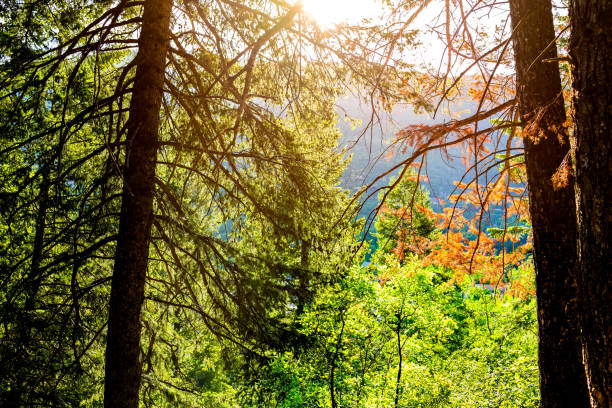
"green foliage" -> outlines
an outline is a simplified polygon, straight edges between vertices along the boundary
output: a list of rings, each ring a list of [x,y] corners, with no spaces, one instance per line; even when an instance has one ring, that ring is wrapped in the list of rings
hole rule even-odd
[[[420,266],[412,238],[432,239],[437,231],[423,210],[430,207],[428,193],[407,173],[387,197],[375,225],[379,247],[368,266],[359,265],[367,248],[356,251],[359,226],[344,217],[351,210],[349,193],[337,186],[347,161],[339,150],[334,100],[343,91],[330,83],[353,76],[331,58],[327,66],[319,60],[302,62],[286,45],[323,34],[288,30],[279,39],[269,40],[252,66],[237,64],[225,69],[236,49],[255,43],[275,22],[239,3],[227,2],[236,15],[222,18],[215,1],[196,11],[193,2],[179,2],[183,15],[174,22],[178,34],[168,66],[156,177],[155,219],[151,239],[145,303],[142,312],[142,405],[149,407],[387,407],[537,406],[534,299],[497,298],[483,289],[448,284],[448,272]],[[126,159],[125,128],[138,26],[139,2],[120,3],[126,10],[109,1],[80,2],[0,3],[0,85],[0,265],[3,290],[0,294],[0,406],[102,406],[107,305],[121,202],[121,164]],[[214,48],[201,47],[202,36],[180,25],[189,19],[203,25],[202,14],[220,35]],[[81,31],[102,14],[118,24],[108,31],[96,25]],[[390,83],[375,63],[360,74]],[[264,2],[268,12],[279,14],[276,2]],[[277,78],[295,78],[300,76],[281,87]],[[262,2],[248,2],[257,12]]]
[[[255,385],[243,391],[252,398],[246,406],[317,407],[331,407],[330,388],[333,381],[335,404],[342,407],[393,407],[397,393],[399,407],[538,407],[538,383],[536,353],[536,336],[535,299],[500,298],[480,287],[447,285],[445,276],[432,268],[421,268],[416,258],[399,265],[395,256],[389,255],[366,267],[354,267],[344,280],[318,296],[302,318],[302,332],[314,339],[314,347],[300,354],[286,354],[276,357]],[[397,379],[400,364],[402,371],[399,383]]]
[[[378,195],[381,202],[380,209],[374,224],[377,231],[373,234],[383,252],[393,252],[401,259],[412,253],[422,254],[426,251],[429,240],[433,239],[436,234],[434,220],[430,219],[422,209],[431,209],[431,204],[428,191],[417,182],[418,177],[416,171],[407,171],[400,180],[392,177],[388,185],[393,189],[383,191]]]

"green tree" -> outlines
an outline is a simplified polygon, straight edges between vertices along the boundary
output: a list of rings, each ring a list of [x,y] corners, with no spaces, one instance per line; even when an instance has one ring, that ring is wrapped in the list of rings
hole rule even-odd
[[[54,46],[84,28],[86,20],[109,5],[102,3],[35,2],[25,4],[7,3],[2,6],[3,65],[0,79],[3,85],[0,106],[2,122],[0,147],[3,160],[2,223],[2,276],[5,289],[2,295],[2,403],[11,406],[30,406],[45,403],[57,405],[75,404],[87,397],[100,381],[101,333],[104,327],[106,298],[108,293],[100,287],[108,282],[109,264],[103,259],[112,255],[115,227],[108,217],[118,209],[111,202],[117,191],[108,184],[112,171],[98,122],[91,122],[72,129],[61,128],[95,99],[102,99],[110,92],[94,75],[96,65],[90,60],[69,60],[51,73],[45,72],[44,64],[56,64],[62,52]],[[106,57],[99,60],[97,66],[110,71],[117,59],[125,56],[125,50],[112,50]],[[31,64],[36,56],[40,65]]]
[[[243,405],[255,407],[279,406],[286,407],[308,406],[319,407],[407,406],[456,407],[537,407],[539,403],[537,367],[536,318],[535,299],[519,299],[507,295],[502,299],[485,289],[468,284],[448,286],[446,276],[431,268],[424,268],[415,260],[406,260],[401,266],[393,255],[386,260],[364,267],[355,266],[339,285],[319,293],[302,318],[302,331],[313,338],[313,347],[298,355],[286,353],[277,356],[260,374],[259,381],[243,392],[250,397]]]
[[[55,332],[58,336],[39,343],[60,351],[53,362],[59,368],[40,389],[58,390],[70,369],[78,379],[85,361],[98,370],[89,377],[95,386],[74,387],[85,394],[74,398],[99,404],[101,349],[106,341],[107,403],[137,405],[141,373],[140,346],[141,314],[149,324],[158,318],[175,319],[178,310],[190,310],[184,316],[199,320],[193,334],[204,329],[256,359],[264,359],[267,347],[286,347],[285,335],[294,336],[295,320],[319,283],[329,280],[330,271],[321,275],[322,256],[309,256],[310,252],[344,258],[333,254],[332,248],[345,247],[340,234],[330,233],[325,217],[338,213],[347,196],[333,186],[343,164],[338,153],[330,154],[335,142],[333,102],[339,91],[331,85],[356,73],[342,63],[361,64],[375,54],[364,45],[347,54],[334,35],[322,34],[299,15],[299,5],[222,2],[170,2],[146,3],[123,1],[78,8],[59,2],[25,4],[2,8],[3,35],[11,39],[11,54],[2,77],[3,101],[3,159],[21,166],[20,172],[5,168],[10,188],[29,187],[9,196],[23,223],[6,242],[6,256],[20,255],[17,266],[26,263],[46,272],[23,284],[18,273],[8,277],[18,298],[37,286],[31,296],[55,317],[61,323],[40,329],[45,336]],[[13,21],[31,29],[34,16],[40,24],[38,44],[26,53],[17,42],[20,31],[9,23]],[[147,329],[147,362],[168,349],[153,330]],[[58,8],[77,22],[56,36],[53,19]],[[167,397],[166,393],[153,391],[172,385],[149,380],[147,391],[156,403]],[[104,299],[108,297],[109,271],[113,270],[108,336]],[[27,398],[45,398],[42,390],[19,383]],[[42,110],[49,114],[49,121],[28,128],[27,122]],[[368,65],[372,74],[382,79],[380,65]],[[3,336],[10,348],[21,336]],[[9,379],[6,389],[13,393],[17,380]],[[144,300],[163,306],[141,309]],[[34,168],[36,177],[22,176]],[[48,196],[58,199],[44,206]],[[45,355],[31,349],[36,359]],[[295,301],[297,312],[288,311]],[[160,338],[178,335],[171,331]]]

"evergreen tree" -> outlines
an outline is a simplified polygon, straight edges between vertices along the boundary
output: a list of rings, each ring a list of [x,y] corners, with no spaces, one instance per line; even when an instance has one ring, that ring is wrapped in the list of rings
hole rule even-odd
[[[517,90],[525,151],[525,161],[529,194],[529,206],[534,246],[534,256],[536,272],[536,289],[538,304],[540,385],[542,407],[588,406],[585,377],[581,359],[576,298],[576,276],[577,260],[575,253],[577,242],[573,184],[568,180],[562,185],[554,185],[553,177],[559,167],[567,165],[570,147],[566,126],[566,117],[559,70],[557,64],[543,61],[557,57],[551,4],[550,0],[530,1],[512,0],[510,6],[513,29],[514,58],[516,62]]]
[[[609,111],[612,104],[612,92],[608,82],[612,79],[612,61],[610,23],[612,15],[612,4],[608,1],[570,1],[570,23],[572,28],[569,44],[569,54],[571,59],[573,95],[572,99],[575,147],[576,196],[578,227],[578,296],[582,345],[582,353],[592,407],[606,407],[612,405],[612,309],[610,305],[612,258],[610,245],[612,217],[608,210],[612,204],[611,167],[612,116]]]

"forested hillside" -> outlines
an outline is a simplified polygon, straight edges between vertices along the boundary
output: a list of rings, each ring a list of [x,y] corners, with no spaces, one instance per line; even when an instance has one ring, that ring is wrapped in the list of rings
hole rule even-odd
[[[381,117],[381,123],[367,128],[372,112],[371,107],[355,98],[339,98],[337,111],[339,118],[338,127],[342,134],[339,146],[345,148],[351,159],[344,173],[342,186],[354,192],[369,184],[378,176],[384,173],[402,160],[403,154],[398,154],[396,146],[394,150],[395,135],[401,128],[409,125],[442,123],[449,119],[449,115],[439,115],[435,118],[425,111],[415,112],[412,105],[397,106],[394,111]],[[442,199],[448,198],[455,186],[452,181],[460,180],[466,170],[462,158],[461,149],[453,149],[448,157],[436,152],[428,157],[426,188],[430,190],[435,197]],[[463,117],[475,112],[477,105],[471,100],[464,103],[458,102],[453,108],[453,112],[460,112]],[[387,185],[392,173],[378,180],[376,186]],[[440,210],[439,200],[435,200],[434,207]],[[367,216],[366,212],[362,210],[361,215]],[[371,204],[370,210],[375,206]]]
[[[610,308],[611,155],[612,5],[605,0],[384,0],[246,0],[30,0],[0,2],[0,407],[324,407],[478,407],[607,408],[612,406],[612,314]]]

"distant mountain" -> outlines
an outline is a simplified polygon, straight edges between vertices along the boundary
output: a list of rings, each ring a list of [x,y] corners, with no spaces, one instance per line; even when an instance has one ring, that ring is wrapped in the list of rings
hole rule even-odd
[[[372,112],[370,108],[354,97],[340,99],[337,103],[340,120],[339,127],[343,135],[341,139],[340,148],[346,148],[352,159],[342,178],[342,186],[354,193],[402,161],[410,154],[409,150],[403,153],[396,150],[392,154],[387,154],[397,132],[408,125],[441,123],[450,119],[448,115],[439,115],[435,120],[426,114],[415,113],[411,106],[402,106],[395,109],[391,115],[382,115],[379,122],[364,131],[365,127],[371,119]],[[453,182],[461,179],[465,171],[459,148],[449,150],[450,160],[437,151],[430,152],[427,157],[427,168],[423,170],[429,181],[423,185],[430,191],[434,208],[439,209],[437,197],[446,201],[455,186]],[[451,112],[461,112],[463,117],[475,113],[477,105],[473,103],[466,103],[462,105],[458,104],[451,107]],[[376,195],[366,202],[358,215],[366,217],[376,207],[378,200]],[[398,170],[377,181],[371,190],[387,185],[391,176],[397,176]],[[354,128],[350,123],[342,118],[349,117],[362,121],[362,126]]]

